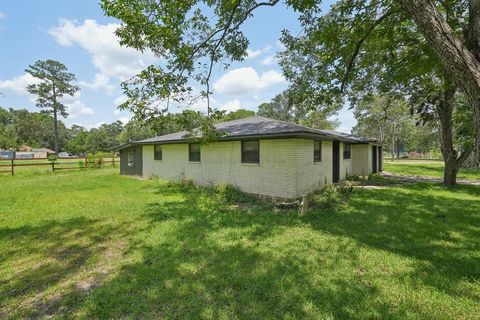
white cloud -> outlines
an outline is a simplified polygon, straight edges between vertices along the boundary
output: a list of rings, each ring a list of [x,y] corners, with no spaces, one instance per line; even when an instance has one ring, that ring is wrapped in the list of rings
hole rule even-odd
[[[80,92],[76,92],[74,96],[71,96],[67,95],[62,98],[62,103],[66,105],[67,109],[67,111],[69,114],[69,118],[76,118],[81,115],[93,115],[95,114],[94,110],[83,103],[80,99],[81,95]]]
[[[276,44],[278,48],[282,51],[286,49],[285,45],[279,40],[277,40]]]
[[[256,70],[251,67],[244,67],[230,70],[214,83],[214,89],[222,94],[233,95],[241,95],[251,93],[257,90],[266,88],[286,81],[284,77],[276,70],[270,70],[259,75]]]
[[[225,110],[230,112],[235,111],[239,109],[240,109],[241,105],[240,101],[238,99],[234,99],[236,100],[229,101],[220,107],[221,110]]]
[[[41,80],[32,76],[32,75],[28,73],[25,73],[21,75],[13,78],[9,80],[0,80],[0,89],[12,91],[20,95],[30,95],[27,90],[27,86],[31,84],[36,84],[41,82]]]
[[[268,56],[263,59],[262,59],[260,63],[264,65],[269,65],[275,63],[277,60],[275,56],[274,55],[270,55]]]
[[[141,53],[135,49],[121,46],[117,37],[114,32],[119,25],[114,23],[106,24],[100,24],[91,19],[86,19],[80,24],[76,20],[60,19],[59,25],[50,29],[49,33],[60,46],[67,47],[78,45],[87,51],[91,58],[93,65],[98,69],[100,73],[109,78],[112,77],[123,81],[133,76],[146,67],[154,62],[156,58],[152,52]]]
[[[112,94],[115,87],[109,83],[109,78],[105,74],[97,73],[92,81],[93,82],[79,81],[80,86],[86,87],[96,91],[105,91],[108,95]]]
[[[5,19],[7,17],[6,14],[5,14],[1,12],[0,13],[0,20],[3,19]]]
[[[107,123],[103,121],[100,122],[92,125],[89,125],[77,124],[80,125],[84,127],[88,130],[90,130],[94,128],[98,128],[102,125]]]
[[[271,48],[271,46],[266,46],[266,47],[256,50],[247,49],[247,58],[254,58],[264,53],[268,52]]]
[[[127,124],[130,120],[130,118],[126,117],[121,117],[117,119],[120,120],[123,124]]]
[[[116,108],[113,112],[114,115],[120,115],[121,114],[121,110],[117,109]]]
[[[122,104],[128,100],[128,98],[126,96],[122,95],[115,98],[114,103],[115,106],[118,106]]]

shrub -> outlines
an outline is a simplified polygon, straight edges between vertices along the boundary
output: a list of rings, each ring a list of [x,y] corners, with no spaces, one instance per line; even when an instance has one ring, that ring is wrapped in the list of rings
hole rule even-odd
[[[353,192],[353,185],[346,181],[341,182],[343,183],[337,184],[328,184],[323,188],[312,193],[309,197],[309,202],[311,206],[316,207],[330,209],[346,203]]]
[[[104,162],[104,161],[102,157],[99,157],[95,159],[95,163],[94,164],[96,168],[101,168],[103,166]]]
[[[219,185],[212,186],[212,191],[216,193],[220,196],[220,200],[224,202],[229,204],[236,203],[244,203],[255,202],[256,199],[249,195],[243,192],[238,188],[234,186],[227,184],[223,184]]]

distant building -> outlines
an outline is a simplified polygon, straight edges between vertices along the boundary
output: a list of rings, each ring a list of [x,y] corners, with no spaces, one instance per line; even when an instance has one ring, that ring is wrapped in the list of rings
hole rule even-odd
[[[0,150],[0,159],[11,159],[15,158],[15,151],[5,150]]]
[[[30,159],[35,158],[47,158],[49,154],[54,154],[56,153],[52,150],[47,148],[41,148],[37,149],[35,148],[31,148],[27,146],[23,146],[19,148],[20,151],[15,152],[15,158]]]

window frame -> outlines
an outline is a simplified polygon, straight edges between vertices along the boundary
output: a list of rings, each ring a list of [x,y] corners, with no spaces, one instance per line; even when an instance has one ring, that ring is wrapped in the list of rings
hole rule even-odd
[[[154,160],[159,161],[163,160],[163,145],[159,144],[155,145],[154,146]],[[157,147],[160,147],[160,151],[157,151]],[[159,159],[158,156],[158,152],[160,155]]]
[[[199,143],[189,143],[188,146],[188,158],[189,162],[196,163],[200,163],[201,161],[201,144]],[[192,146],[195,146],[193,145],[198,145],[198,160],[192,158]],[[195,153],[197,153],[196,151]]]
[[[314,140],[313,147],[313,157],[314,163],[321,163],[322,161],[322,141],[320,140]],[[317,142],[319,146],[318,154],[319,152],[319,159],[317,159],[316,154],[317,150],[316,149]]]
[[[352,144],[350,143],[343,143],[343,160],[351,160],[351,152]],[[348,146],[348,150],[345,149],[347,149],[346,146]]]
[[[244,164],[260,164],[260,140],[242,140],[241,143],[241,163]],[[245,154],[244,148],[244,144],[251,142],[256,142],[258,147],[257,148],[257,157],[256,161],[250,161],[245,159],[245,157],[244,152]]]

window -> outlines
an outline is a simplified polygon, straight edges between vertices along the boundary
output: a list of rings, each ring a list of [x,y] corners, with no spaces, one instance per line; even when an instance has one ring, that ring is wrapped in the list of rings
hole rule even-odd
[[[322,160],[322,145],[321,141],[314,141],[314,162],[321,162]]]
[[[258,140],[256,141],[242,141],[241,146],[241,162],[244,163],[259,163],[259,142]]]
[[[162,145],[155,145],[154,148],[155,148],[154,151],[154,160],[162,160]]]
[[[351,144],[345,143],[343,145],[343,157],[344,161],[346,159],[351,159]]]
[[[129,152],[127,156],[127,166],[129,167],[133,167],[135,164],[135,153]]]
[[[193,144],[189,144],[189,161],[192,162],[200,162],[201,157],[200,150],[200,144],[196,143],[191,143]]]

